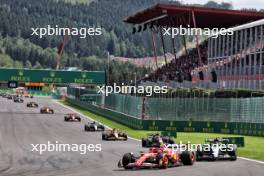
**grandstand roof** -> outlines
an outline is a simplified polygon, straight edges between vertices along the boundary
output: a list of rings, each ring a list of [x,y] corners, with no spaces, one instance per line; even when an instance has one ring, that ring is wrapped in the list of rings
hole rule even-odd
[[[264,12],[258,12],[235,10],[231,10],[211,8],[200,7],[186,6],[180,6],[172,4],[157,4],[136,13],[126,18],[124,21],[128,23],[134,24],[142,24],[154,22],[153,26],[154,25],[159,26],[174,27],[178,27],[181,25],[185,27],[190,24],[190,27],[194,27],[192,16],[192,11],[194,12],[196,21],[196,28],[227,28],[243,24],[261,19],[264,19]]]
[[[245,29],[252,28],[252,27],[264,25],[264,19],[260,19],[262,20],[259,20],[245,24],[238,26],[234,27],[233,30],[234,31]]]

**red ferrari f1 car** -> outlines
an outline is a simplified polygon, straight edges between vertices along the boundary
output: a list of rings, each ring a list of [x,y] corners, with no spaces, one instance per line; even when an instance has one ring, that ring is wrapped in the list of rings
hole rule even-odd
[[[183,165],[192,165],[195,161],[195,153],[187,150],[182,152],[177,152],[170,148],[161,147],[159,148],[150,148],[148,153],[141,153],[140,156],[136,156],[132,153],[128,153],[124,154],[122,159],[118,162],[118,167],[126,169],[141,168],[161,168],[165,169],[169,167],[173,167]]]
[[[68,122],[69,121],[76,121],[80,122],[81,120],[80,116],[76,115],[78,114],[68,113],[70,114],[66,114],[64,117],[64,121]]]

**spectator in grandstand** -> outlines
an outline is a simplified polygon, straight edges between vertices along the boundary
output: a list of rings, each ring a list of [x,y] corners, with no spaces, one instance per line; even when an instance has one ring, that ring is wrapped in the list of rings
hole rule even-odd
[[[190,77],[191,72],[194,68],[198,67],[199,59],[198,53],[196,48],[192,49],[188,52],[188,55],[183,55],[178,58],[178,59],[174,60],[158,69],[153,73],[149,74],[147,77],[143,78],[143,81],[149,81],[154,82],[161,81],[165,82],[172,81],[183,82],[183,80],[191,81],[191,75]],[[207,51],[208,45],[207,41],[204,41],[200,46],[202,64],[207,64]]]

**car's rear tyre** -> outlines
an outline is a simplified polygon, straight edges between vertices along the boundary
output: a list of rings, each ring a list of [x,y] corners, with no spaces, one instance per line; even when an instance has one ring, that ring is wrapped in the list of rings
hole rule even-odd
[[[84,131],[89,131],[89,128],[86,124],[84,127]]]
[[[201,161],[202,160],[202,156],[201,152],[198,152],[197,150],[196,155],[196,161]]]
[[[127,141],[128,137],[127,134],[122,135],[124,136],[124,140]]]
[[[195,153],[196,157],[196,161],[201,161],[203,156],[203,152],[200,150],[202,150],[201,147],[200,148],[198,145],[197,150]]]
[[[217,157],[216,157],[212,154],[209,159],[211,161],[216,161],[217,159]]]
[[[233,161],[237,160],[237,156],[235,151],[231,151],[228,153],[230,157],[231,162],[232,161]]]
[[[103,132],[102,136],[102,140],[106,140],[106,136]]]
[[[237,156],[231,156],[230,159],[232,161],[236,161],[237,160]]]
[[[142,138],[142,147],[147,147],[147,143],[146,139]]]
[[[169,138],[169,142],[167,143],[171,144],[174,144],[175,142],[173,138]]]
[[[184,165],[193,165],[193,164],[195,161],[195,154],[193,152],[189,151],[183,151],[181,155],[181,160]]]

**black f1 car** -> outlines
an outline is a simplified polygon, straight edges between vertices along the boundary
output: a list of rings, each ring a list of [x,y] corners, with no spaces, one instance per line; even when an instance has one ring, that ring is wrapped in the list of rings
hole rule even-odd
[[[27,107],[38,107],[38,104],[35,102],[28,102],[27,105]]]
[[[70,121],[79,121],[80,123],[81,119],[80,116],[79,116],[76,114],[69,114],[71,113],[67,114],[64,116],[64,121],[67,121],[65,122]]]
[[[194,152],[186,150],[187,151],[179,152],[174,150],[170,148],[161,147],[159,148],[150,148],[148,152],[144,153],[143,152],[138,156],[136,156],[132,153],[128,153],[124,154],[122,158],[118,163],[118,167],[123,167],[124,169],[143,168],[160,168],[165,169],[169,167],[173,167],[183,165],[192,165],[195,161],[195,156]]]
[[[174,139],[168,136],[163,136],[158,133],[156,134],[148,134],[146,138],[142,138],[142,147],[159,147],[164,144],[173,144],[175,143]]]
[[[7,99],[12,100],[13,98],[13,96],[8,94],[6,97]]]
[[[236,144],[230,144],[228,139],[221,139],[217,138],[215,139],[207,139],[205,144],[202,145],[202,147],[197,147],[196,156],[196,160],[198,161],[205,160],[209,160],[213,161],[217,160],[228,159],[233,161],[237,159],[237,155],[236,152],[237,148]]]
[[[104,131],[105,129],[105,127],[101,124],[94,121],[95,122],[90,123],[89,121],[88,124],[85,124],[84,129],[86,131]]]
[[[52,108],[48,107],[44,107],[40,109],[40,113],[42,114],[46,113],[47,114],[54,114],[54,110]]]
[[[120,132],[116,129],[111,129],[113,130],[109,130],[107,131],[102,133],[102,140],[111,140],[115,141],[117,140],[126,141],[128,138],[127,134],[125,133]]]
[[[23,103],[24,101],[22,98],[16,97],[12,100],[15,102],[19,103]]]

